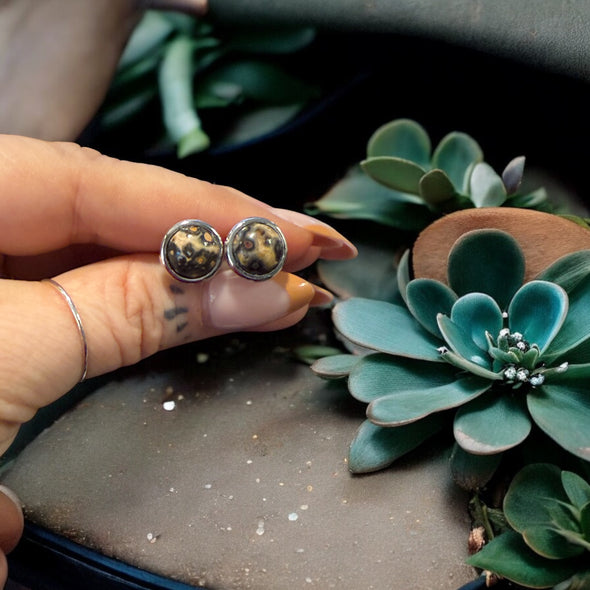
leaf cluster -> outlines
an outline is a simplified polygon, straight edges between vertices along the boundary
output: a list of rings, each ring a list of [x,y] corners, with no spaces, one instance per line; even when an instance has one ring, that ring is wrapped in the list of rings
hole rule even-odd
[[[483,151],[477,142],[467,134],[455,131],[447,134],[433,150],[430,136],[419,123],[409,119],[396,119],[378,128],[368,141],[366,158],[320,199],[308,206],[308,212],[325,214],[338,218],[368,219],[403,230],[419,231],[441,215],[466,208],[507,206],[547,211],[551,209],[545,189],[540,188],[530,192],[521,190],[525,161],[523,156],[516,157],[508,163],[501,175],[497,174],[489,164],[484,161]]]
[[[590,484],[573,471],[562,471],[555,465],[544,463],[526,465],[514,478],[504,498],[504,514],[512,529],[499,535],[468,559],[469,564],[490,571],[524,586],[534,588],[546,588],[559,585],[560,590],[586,588],[590,583]]]
[[[122,56],[115,76],[99,117],[101,129],[111,131],[135,120],[155,103],[159,103],[162,115],[155,141],[162,148],[175,146],[179,158],[205,150],[211,145],[230,145],[247,141],[274,130],[289,120],[320,92],[318,87],[290,73],[283,61],[285,56],[303,49],[313,41],[316,32],[310,28],[295,28],[266,30],[243,29],[221,30],[206,21],[175,13],[148,10],[136,28]],[[205,111],[221,110],[228,112],[222,131],[212,138],[201,117]]]

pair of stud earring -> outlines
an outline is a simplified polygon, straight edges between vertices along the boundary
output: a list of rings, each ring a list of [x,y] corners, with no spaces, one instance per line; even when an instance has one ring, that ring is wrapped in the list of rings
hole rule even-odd
[[[191,219],[178,222],[165,234],[160,251],[160,259],[169,273],[178,280],[185,282],[198,282],[212,277],[220,267],[225,257],[233,270],[239,275],[245,278],[258,281],[270,279],[282,269],[287,255],[287,242],[279,227],[268,219],[257,217],[243,219],[231,229],[224,243],[217,231],[209,224],[201,220]]]

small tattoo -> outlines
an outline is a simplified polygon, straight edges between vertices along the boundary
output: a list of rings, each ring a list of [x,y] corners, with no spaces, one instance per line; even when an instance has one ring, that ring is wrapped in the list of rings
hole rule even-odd
[[[171,283],[169,289],[170,287],[170,291],[175,294],[184,294],[184,290],[179,285],[175,283]]]
[[[182,331],[188,326],[188,322],[183,322],[185,323],[178,324],[176,327],[176,332],[178,333]]]
[[[172,320],[174,319],[179,315],[186,313],[188,313],[188,308],[186,307],[177,307],[169,309],[168,309],[164,311],[164,318],[168,320]]]

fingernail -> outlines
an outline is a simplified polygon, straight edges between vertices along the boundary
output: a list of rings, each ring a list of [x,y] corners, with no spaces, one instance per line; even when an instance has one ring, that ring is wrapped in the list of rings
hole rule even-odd
[[[316,285],[312,285],[315,291],[314,297],[312,299],[309,304],[310,307],[318,307],[326,305],[332,303],[334,299],[334,295],[330,292]]]
[[[342,257],[351,258],[357,256],[357,249],[351,242],[329,225],[321,221],[309,216],[295,211],[284,209],[272,209],[275,215],[307,230],[313,234],[313,240],[312,245],[321,247],[323,249],[338,250],[342,253]]]
[[[229,269],[218,273],[209,283],[204,295],[205,310],[213,327],[230,330],[247,329],[271,322],[310,304],[316,296],[316,290],[312,284],[292,274],[280,273],[270,280],[257,282],[240,277]]]

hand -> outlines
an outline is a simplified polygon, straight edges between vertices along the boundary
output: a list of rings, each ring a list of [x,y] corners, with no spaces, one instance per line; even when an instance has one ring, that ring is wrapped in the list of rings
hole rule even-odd
[[[22,423],[29,420],[40,407],[52,402],[73,387],[80,378],[83,359],[80,335],[68,303],[52,285],[38,280],[53,276],[71,297],[81,317],[88,345],[88,377],[92,377],[134,363],[165,348],[233,331],[281,329],[301,320],[310,306],[327,303],[332,298],[327,292],[288,272],[300,270],[319,258],[346,259],[355,255],[355,248],[331,227],[297,212],[274,209],[231,188],[214,185],[153,166],[115,160],[72,144],[52,143],[16,136],[0,136],[0,253],[0,270],[6,278],[0,280],[0,453],[5,451]],[[285,270],[266,282],[248,281],[227,268],[203,283],[180,283],[172,278],[160,262],[158,253],[163,236],[172,225],[181,219],[196,218],[210,223],[224,238],[235,223],[249,216],[267,217],[280,227],[289,243]]]

